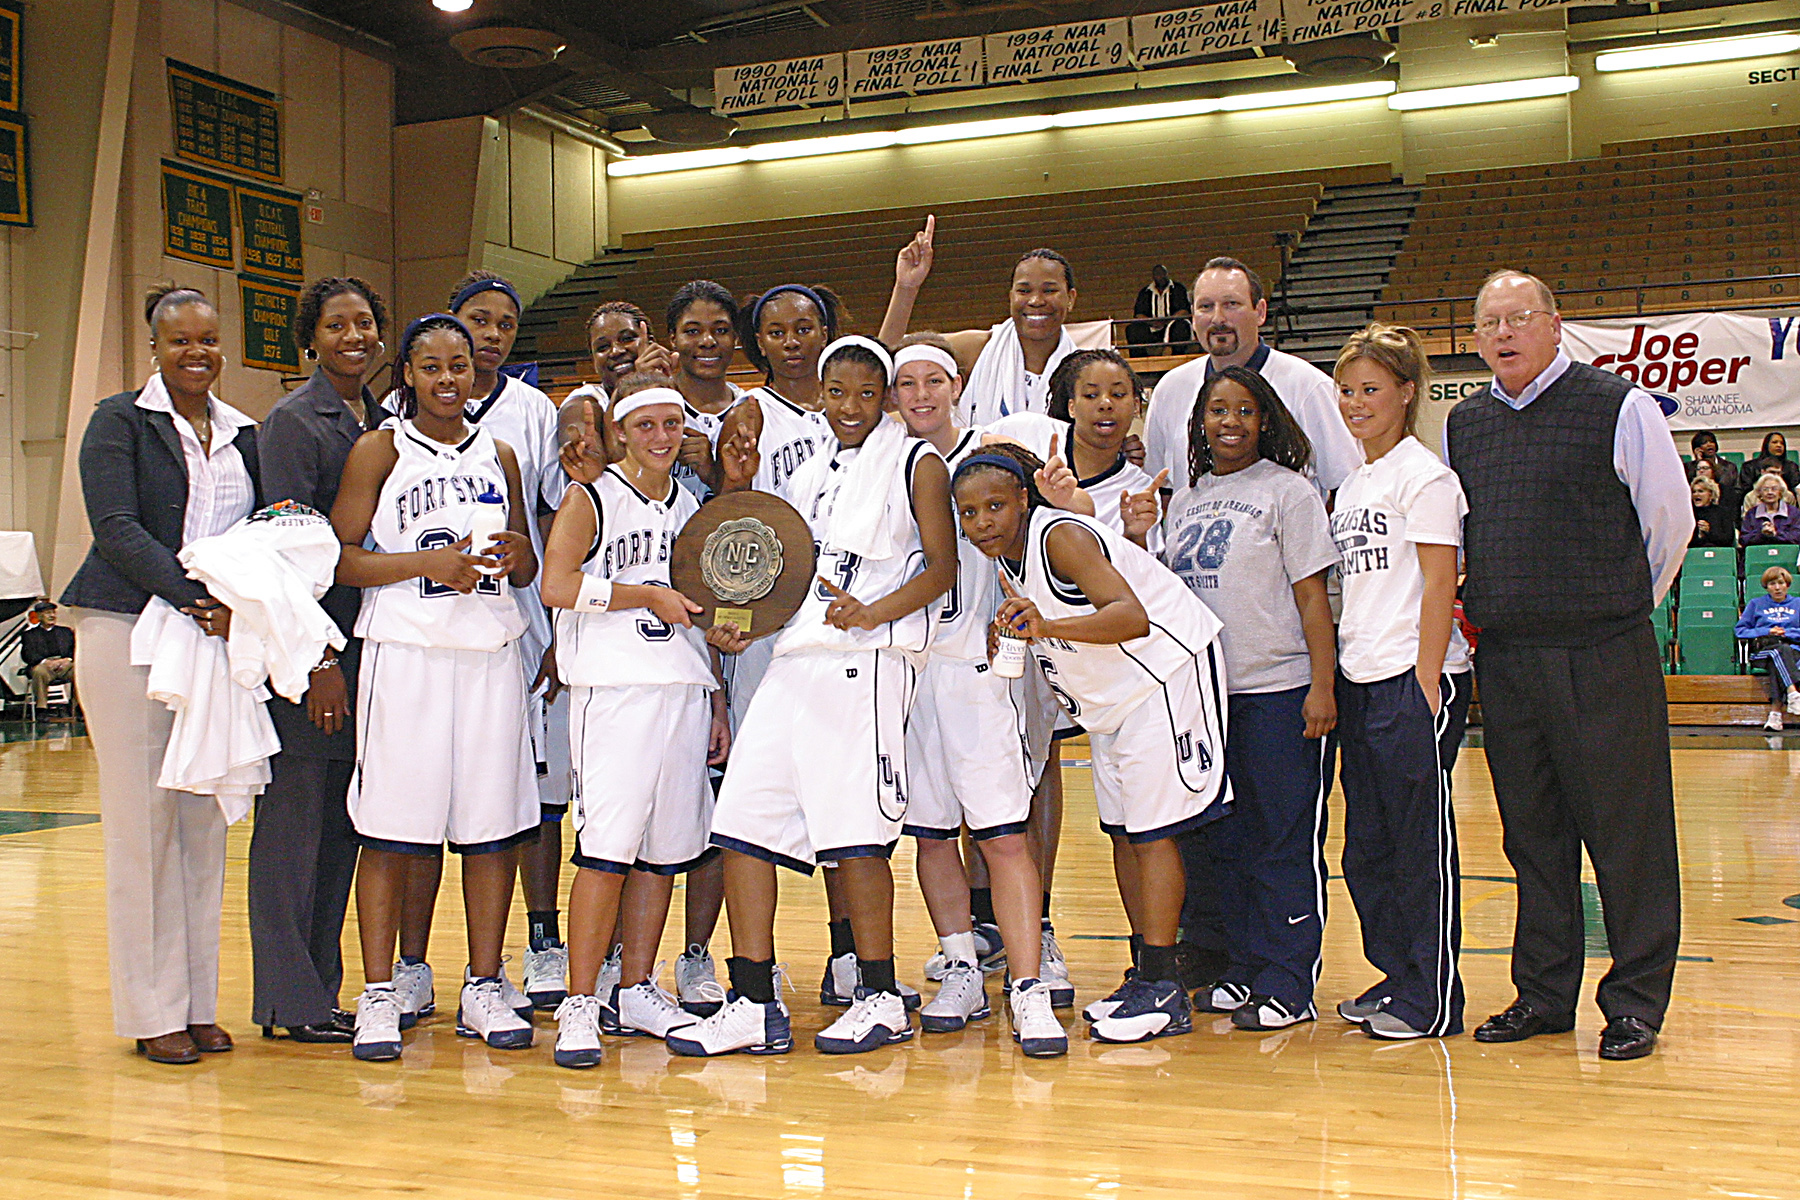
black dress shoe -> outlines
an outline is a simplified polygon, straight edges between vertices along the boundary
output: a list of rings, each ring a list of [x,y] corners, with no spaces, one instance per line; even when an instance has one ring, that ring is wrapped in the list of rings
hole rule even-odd
[[[274,1027],[262,1026],[263,1037],[271,1039],[283,1036],[292,1041],[310,1044],[350,1044],[354,1039],[354,1016],[334,1008],[329,1022],[285,1027],[279,1034]]]
[[[1473,1036],[1476,1041],[1484,1043],[1508,1043],[1522,1041],[1538,1035],[1568,1032],[1575,1026],[1572,1018],[1554,1019],[1540,1013],[1522,1000],[1516,1000],[1508,1009],[1491,1017],[1477,1028]]]
[[[1599,1058],[1611,1061],[1623,1061],[1645,1057],[1652,1053],[1658,1041],[1658,1031],[1639,1018],[1624,1016],[1612,1018],[1603,1031],[1599,1049]]]

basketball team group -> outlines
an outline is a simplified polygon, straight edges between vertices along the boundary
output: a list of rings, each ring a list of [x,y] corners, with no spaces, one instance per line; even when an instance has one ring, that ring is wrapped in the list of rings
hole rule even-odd
[[[795,1040],[775,933],[781,869],[823,878],[831,924],[819,1000],[842,1012],[811,1037],[819,1053],[856,1054],[1002,1017],[1024,1056],[1066,1055],[1076,993],[1052,923],[1067,738],[1082,737],[1129,932],[1130,965],[1115,989],[1078,1010],[1092,1040],[1124,1044],[1191,1033],[1196,1011],[1260,1032],[1316,1020],[1321,1002],[1377,1040],[1444,1038],[1464,1032],[1458,843],[1450,786],[1479,663],[1487,754],[1520,892],[1511,1004],[1474,1032],[1497,1043],[1572,1029],[1582,974],[1581,849],[1597,867],[1614,963],[1600,987],[1603,1059],[1650,1054],[1667,1005],[1680,923],[1666,736],[1630,740],[1650,718],[1636,659],[1692,529],[1688,486],[1655,402],[1622,379],[1568,359],[1551,290],[1531,275],[1503,270],[1482,286],[1472,333],[1494,380],[1453,412],[1441,447],[1415,436],[1431,368],[1415,331],[1374,323],[1347,340],[1331,374],[1264,344],[1264,283],[1237,258],[1208,260],[1190,294],[1199,353],[1148,390],[1122,353],[1075,344],[1076,267],[1048,248],[1019,257],[991,329],[908,330],[935,259],[932,221],[897,253],[894,292],[877,334],[860,336],[829,286],[786,282],[745,300],[707,279],[681,286],[657,321],[627,300],[600,304],[587,323],[593,377],[560,405],[505,369],[524,305],[507,279],[479,270],[398,334],[387,395],[369,389],[393,336],[383,298],[359,278],[321,278],[302,295],[294,338],[316,370],[258,424],[213,394],[223,367],[219,311],[198,290],[159,287],[145,305],[154,369],[144,387],[99,403],[79,458],[95,546],[63,596],[78,629],[77,677],[101,770],[115,1028],[155,1062],[184,1063],[233,1047],[216,1014],[226,821],[219,802],[159,783],[172,726],[132,635],[160,599],[238,653],[231,607],[189,574],[183,549],[277,506],[328,516],[338,561],[320,605],[343,634],[309,669],[304,696],[266,702],[281,742],[255,810],[248,879],[256,1021],[266,1037],[347,1045],[365,1062],[401,1059],[411,1027],[438,1011],[429,947],[445,847],[458,856],[469,959],[456,989],[455,1032],[503,1051],[534,1046],[534,1012],[554,1013],[556,1066],[595,1068],[610,1037],[659,1037],[675,1055],[788,1054]],[[767,569],[813,562],[785,621],[755,603],[704,605],[670,585],[678,536],[713,513],[758,513],[724,529],[807,529],[755,556]],[[1343,789],[1341,865],[1368,965],[1358,994],[1318,998],[1333,780]],[[894,851],[908,837],[937,941],[915,990],[896,968]],[[354,894],[364,989],[342,1010],[340,933]],[[517,887],[529,937],[517,985],[504,946]],[[682,950],[666,983],[658,957],[681,877]],[[1587,737],[1634,749],[1603,784]],[[726,377],[740,351],[766,380],[746,391]],[[731,945],[720,972],[710,949],[722,914]]]

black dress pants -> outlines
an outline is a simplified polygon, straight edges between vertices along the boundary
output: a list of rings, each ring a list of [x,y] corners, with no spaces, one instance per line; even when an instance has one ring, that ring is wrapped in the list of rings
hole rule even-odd
[[[1573,1017],[1584,970],[1584,927],[1580,880],[1583,847],[1594,868],[1613,965],[1599,982],[1596,999],[1606,1018],[1633,1016],[1659,1029],[1669,1001],[1680,935],[1680,895],[1665,691],[1651,625],[1648,621],[1599,642],[1580,646],[1523,646],[1489,633],[1480,640],[1476,662],[1486,753],[1503,827],[1505,852],[1517,876],[1518,909],[1511,973],[1519,997],[1553,1019]]]

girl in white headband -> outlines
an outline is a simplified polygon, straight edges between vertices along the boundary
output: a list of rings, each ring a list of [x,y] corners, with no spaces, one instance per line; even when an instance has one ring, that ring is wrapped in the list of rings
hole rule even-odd
[[[555,1063],[568,1068],[593,1067],[601,1060],[600,1033],[663,1037],[696,1021],[651,977],[676,875],[691,871],[716,857],[707,844],[712,804],[706,764],[723,760],[730,740],[716,658],[690,619],[701,607],[669,587],[670,558],[676,537],[699,504],[673,477],[687,421],[682,394],[668,386],[640,386],[629,376],[616,387],[610,419],[624,445],[624,458],[606,467],[597,481],[572,483],[565,493],[546,546],[543,598],[556,611],[558,668],[572,692],[570,742],[575,772],[576,877],[571,890],[569,921],[570,994],[559,1008]],[[623,946],[619,980],[598,995],[598,983],[616,923]]]

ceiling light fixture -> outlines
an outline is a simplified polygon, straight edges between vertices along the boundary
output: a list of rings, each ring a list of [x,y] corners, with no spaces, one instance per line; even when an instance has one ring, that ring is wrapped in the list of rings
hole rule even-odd
[[[1387,103],[1390,110],[1403,111],[1486,104],[1563,95],[1579,89],[1580,80],[1573,76],[1552,76],[1506,82],[1401,92],[1389,96]]]
[[[1800,31],[1682,42],[1638,48],[1599,52],[1595,60],[1596,69],[1602,73],[1726,61],[1789,54],[1800,51]]]
[[[878,131],[623,158],[607,164],[610,177],[626,177],[752,162],[763,162],[889,148],[1008,136],[1064,128],[1081,128],[1228,112],[1262,110],[1392,96],[1397,85],[1385,80],[1324,87],[1292,89],[1180,101],[923,126],[893,131]]]
[[[442,11],[450,13],[459,13],[469,10],[472,6],[473,0],[432,0],[434,7]]]

